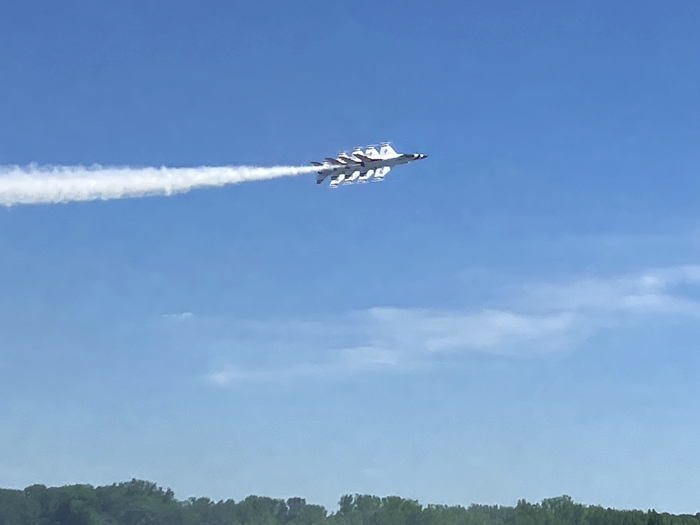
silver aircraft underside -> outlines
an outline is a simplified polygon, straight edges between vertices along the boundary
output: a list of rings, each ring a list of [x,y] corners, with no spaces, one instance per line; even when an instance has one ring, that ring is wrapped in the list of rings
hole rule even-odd
[[[357,147],[351,154],[341,153],[335,158],[328,157],[322,162],[312,162],[313,166],[318,166],[317,184],[321,184],[326,178],[330,176],[330,187],[335,188],[340,185],[369,182],[377,182],[383,180],[387,173],[395,166],[426,158],[426,154],[399,154],[387,143],[382,143],[378,152],[375,146],[368,146],[365,151]]]

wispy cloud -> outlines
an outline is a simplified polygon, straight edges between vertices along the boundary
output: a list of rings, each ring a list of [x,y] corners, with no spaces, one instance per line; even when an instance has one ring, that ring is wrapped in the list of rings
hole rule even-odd
[[[679,266],[660,269],[653,269],[634,274],[605,279],[599,278],[589,278],[562,284],[540,284],[524,286],[520,297],[513,299],[515,304],[532,310],[569,311],[591,316],[627,313],[637,315],[650,314],[659,315],[700,316],[700,300],[692,299],[692,285],[700,284],[700,266]]]
[[[164,319],[180,322],[185,321],[192,318],[193,316],[192,312],[186,311],[185,312],[177,313],[163,314],[160,316]]]
[[[433,366],[453,353],[468,351],[521,357],[574,349],[589,337],[601,330],[650,322],[666,322],[700,318],[700,286],[700,265],[656,269],[610,278],[587,278],[561,283],[539,283],[523,285],[499,306],[475,311],[382,307],[312,321],[254,322],[230,322],[226,336],[218,341],[225,364],[206,377],[211,384],[222,386],[245,382],[286,382],[301,378],[333,378],[380,371],[403,372]],[[226,352],[225,348],[239,348],[244,344],[275,357],[264,364],[233,363],[236,352]]]
[[[479,350],[500,353],[512,353],[507,349],[522,340],[549,340],[572,329],[575,319],[567,312],[544,315],[531,315],[505,310],[488,309],[476,313],[432,310],[388,308],[373,308],[366,313],[378,340],[389,346],[409,348],[418,352],[434,352],[460,350]]]
[[[401,357],[398,352],[374,347],[344,349],[333,352],[333,358],[324,362],[295,364],[287,367],[279,367],[248,369],[230,364],[224,365],[220,370],[206,375],[206,380],[217,386],[227,386],[233,384],[245,382],[288,382],[306,377],[330,379],[346,376],[354,373],[378,371],[382,369],[402,367],[407,368],[406,364],[401,362]]]

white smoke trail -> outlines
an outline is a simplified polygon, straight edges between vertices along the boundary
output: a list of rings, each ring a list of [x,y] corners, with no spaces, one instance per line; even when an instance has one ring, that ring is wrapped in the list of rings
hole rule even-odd
[[[317,167],[294,167],[290,166],[260,167],[234,166],[182,168],[144,168],[83,166],[41,167],[31,165],[27,167],[13,166],[0,167],[0,205],[35,204],[115,199],[184,193],[196,188],[213,187],[244,182],[298,175],[318,171]]]

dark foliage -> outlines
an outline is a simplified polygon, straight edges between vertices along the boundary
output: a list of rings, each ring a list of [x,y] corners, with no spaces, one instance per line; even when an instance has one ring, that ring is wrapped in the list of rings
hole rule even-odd
[[[176,500],[173,492],[146,481],[133,481],[95,488],[89,485],[76,485],[48,488],[42,485],[30,486],[23,490],[0,490],[0,525],[700,525],[700,515],[673,515],[654,511],[620,510],[577,504],[568,496],[547,499],[536,505],[522,500],[514,507],[473,505],[469,507],[436,505],[423,506],[416,501],[393,496],[383,498],[367,495],[346,495],[341,497],[338,512],[329,515],[322,506],[307,504],[304,499],[296,497],[286,500],[252,496],[238,502],[229,499],[215,502],[207,498],[193,498],[183,501]]]

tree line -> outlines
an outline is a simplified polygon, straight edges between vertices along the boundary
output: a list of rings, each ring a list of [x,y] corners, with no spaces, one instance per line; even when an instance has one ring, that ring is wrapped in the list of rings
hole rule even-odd
[[[619,510],[575,503],[568,495],[547,499],[538,504],[521,500],[514,506],[473,505],[469,506],[422,505],[416,501],[395,496],[345,495],[340,498],[338,510],[331,514],[322,506],[308,503],[302,498],[277,499],[252,495],[236,503],[233,499],[214,501],[206,497],[177,500],[172,490],[162,488],[151,482],[136,479],[107,486],[71,485],[56,487],[34,485],[22,490],[0,489],[0,525],[700,525],[700,512],[694,515],[675,515],[648,510]]]

